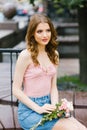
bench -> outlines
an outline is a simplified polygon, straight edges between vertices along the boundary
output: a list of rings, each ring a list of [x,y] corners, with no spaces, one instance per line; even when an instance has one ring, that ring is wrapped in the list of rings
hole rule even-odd
[[[74,108],[74,112],[72,113],[75,118],[77,119],[83,124],[87,127],[87,101],[86,103],[87,99],[87,92],[82,92],[66,91],[59,91],[59,95],[60,99],[62,98],[66,98],[68,100],[73,102]],[[10,101],[6,101],[2,100],[2,102],[0,104],[0,114],[2,127],[5,127],[6,130],[12,130],[14,129],[21,130],[20,127],[19,123],[18,125],[17,114],[17,109],[16,102],[13,102],[13,104],[10,103]],[[3,111],[4,108],[6,111]],[[16,101],[15,99],[14,101]]]

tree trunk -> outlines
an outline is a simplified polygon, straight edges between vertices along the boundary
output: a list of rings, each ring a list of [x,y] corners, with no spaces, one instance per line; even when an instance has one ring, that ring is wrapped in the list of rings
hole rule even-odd
[[[87,84],[87,7],[83,7],[85,8],[79,8],[78,11],[78,15],[79,29],[79,35],[80,39],[79,48],[80,54],[79,52],[80,66],[80,78],[82,82]]]

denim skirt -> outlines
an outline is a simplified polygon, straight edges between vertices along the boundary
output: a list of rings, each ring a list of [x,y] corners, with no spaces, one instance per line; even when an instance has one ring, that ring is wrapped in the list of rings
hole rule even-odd
[[[34,111],[33,110],[29,108],[25,105],[23,103],[19,102],[18,109],[18,120],[21,127],[22,128],[25,130],[30,130],[30,128],[39,122],[43,116],[43,114],[39,114]],[[40,106],[42,106],[47,103],[50,103],[50,97],[51,96],[47,95],[42,97],[36,98],[29,97],[29,98]],[[36,128],[36,130],[52,130],[52,129],[54,125],[58,120],[59,119],[55,119],[51,121],[46,121],[48,122],[44,123],[44,125],[41,125]]]

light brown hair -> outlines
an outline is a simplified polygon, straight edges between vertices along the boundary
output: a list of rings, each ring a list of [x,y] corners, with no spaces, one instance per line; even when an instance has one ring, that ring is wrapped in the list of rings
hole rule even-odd
[[[39,63],[37,59],[38,53],[38,44],[35,40],[34,35],[36,28],[37,27],[39,23],[44,22],[44,23],[48,23],[51,31],[51,38],[48,44],[47,44],[45,49],[52,63],[56,65],[58,64],[59,56],[58,58],[58,53],[56,53],[57,51],[56,52],[57,48],[57,43],[56,38],[57,40],[57,34],[55,29],[51,21],[47,16],[39,14],[34,14],[36,15],[31,16],[28,27],[26,36],[27,48],[29,51],[30,49],[32,59],[35,64],[38,65]]]

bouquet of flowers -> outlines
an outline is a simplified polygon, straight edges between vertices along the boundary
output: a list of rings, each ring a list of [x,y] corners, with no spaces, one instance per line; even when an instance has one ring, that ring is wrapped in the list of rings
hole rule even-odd
[[[72,112],[73,110],[73,106],[72,102],[67,101],[67,99],[63,98],[65,99],[61,99],[61,100],[57,105],[56,103],[56,108],[53,112],[52,110],[52,113],[46,114],[45,113],[41,120],[30,129],[30,130],[34,130],[40,125],[44,125],[44,123],[48,121],[52,121],[53,119],[65,117],[68,118],[66,117],[70,117],[71,110]]]

